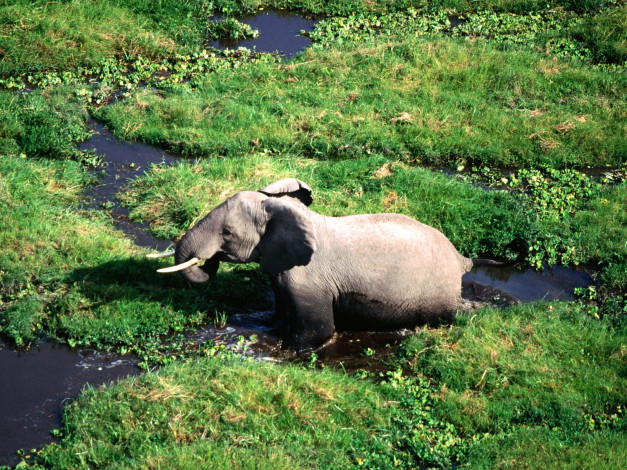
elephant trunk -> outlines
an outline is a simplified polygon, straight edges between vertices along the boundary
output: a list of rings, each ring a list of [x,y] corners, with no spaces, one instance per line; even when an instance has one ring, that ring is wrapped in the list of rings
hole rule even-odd
[[[182,275],[190,282],[199,283],[205,282],[215,275],[218,269],[220,260],[219,245],[207,227],[210,221],[206,218],[191,230],[186,233],[176,246],[175,255],[175,262],[177,266],[195,258],[205,261],[202,267],[195,263],[181,271]]]
[[[182,270],[181,273],[188,281],[198,283],[206,282],[210,277],[201,267],[195,264]],[[182,264],[193,258],[197,258],[197,256],[189,253],[193,250],[190,250],[189,243],[183,243],[184,239],[177,244],[175,255],[175,261],[176,265]]]

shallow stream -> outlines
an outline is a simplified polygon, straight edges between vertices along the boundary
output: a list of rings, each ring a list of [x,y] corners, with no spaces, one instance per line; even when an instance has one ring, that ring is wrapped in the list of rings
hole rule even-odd
[[[91,120],[89,126],[93,132],[92,137],[78,146],[82,150],[92,150],[103,157],[103,168],[97,172],[101,177],[98,183],[85,192],[85,201],[89,208],[107,209],[114,218],[117,228],[134,240],[137,245],[158,250],[165,250],[172,242],[153,237],[150,233],[147,225],[129,221],[129,211],[117,202],[116,195],[121,189],[133,179],[143,174],[150,169],[151,165],[162,164],[171,165],[180,159],[164,151],[148,145],[122,141],[118,139],[101,123]]]
[[[16,450],[38,448],[53,441],[50,431],[61,426],[62,410],[68,399],[74,399],[87,384],[96,387],[130,375],[137,375],[141,372],[134,357],[120,357],[103,352],[86,349],[76,350],[54,342],[43,341],[37,346],[33,346],[29,351],[15,351],[0,341],[0,465],[14,465],[18,463]]]

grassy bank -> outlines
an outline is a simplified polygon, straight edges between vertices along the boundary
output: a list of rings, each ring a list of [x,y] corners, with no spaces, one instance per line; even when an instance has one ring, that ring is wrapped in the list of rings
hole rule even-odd
[[[440,387],[436,416],[444,416],[458,429],[470,435],[486,433],[490,436],[471,449],[467,465],[471,468],[607,468],[619,467],[627,452],[624,388],[625,384],[625,319],[617,323],[592,321],[570,304],[540,304],[503,311],[486,310],[476,315],[460,318],[452,329],[422,330],[405,344],[405,357],[415,370],[432,378]]]
[[[62,446],[47,448],[40,459],[45,466],[59,469],[96,466],[115,462],[115,467],[224,468],[324,468],[351,467],[374,452],[393,453],[394,449],[380,440],[382,430],[388,429],[395,411],[393,394],[347,377],[327,372],[314,372],[298,367],[285,367],[239,360],[204,359],[188,364],[180,364],[131,382],[126,382],[101,393],[86,393],[68,412],[66,420],[70,434]],[[125,444],[118,445],[116,436],[124,436]],[[87,416],[93,426],[85,427],[82,423]],[[150,423],[144,419],[152,415]]]
[[[351,41],[360,37],[384,34],[390,30],[394,33],[434,32],[474,37],[485,37],[507,44],[525,44],[594,62],[623,64],[627,55],[627,31],[625,25],[625,6],[618,0],[554,0],[550,2],[507,0],[443,0],[435,2],[420,0],[392,0],[373,2],[365,0],[217,0],[210,2],[195,0],[130,1],[126,0],[77,0],[67,1],[19,0],[0,5],[0,79],[44,73],[92,68],[114,58],[133,59],[139,56],[154,60],[164,59],[175,54],[190,54],[205,48],[209,39],[215,35],[216,15],[223,18],[247,14],[269,9],[287,9],[330,19],[323,22],[312,37],[322,42],[338,37]],[[461,17],[466,24],[451,30],[450,17]]]
[[[471,468],[618,468],[627,456],[625,408],[627,366],[624,293],[627,288],[626,77],[624,72],[626,7],[611,1],[445,1],[172,1],[77,0],[66,2],[15,1],[0,7],[0,77],[6,87],[39,86],[32,93],[0,92],[0,333],[23,348],[45,334],[68,344],[139,353],[145,366],[173,363],[136,379],[86,392],[67,408],[58,443],[34,453],[26,462],[37,468],[113,467],[192,468],[213,462],[214,468],[293,468],[459,466]],[[501,310],[482,309],[446,328],[418,329],[386,363],[387,375],[351,374],[315,363],[278,365],[240,359],[213,342],[190,344],[179,333],[230,314],[271,308],[267,282],[255,266],[223,266],[211,284],[192,287],[176,276],[158,276],[153,270],[170,262],[150,259],[114,228],[108,213],[85,208],[83,192],[98,177],[88,171],[99,157],[77,151],[77,143],[86,138],[88,114],[102,118],[119,137],[161,145],[196,159],[171,167],[156,166],[117,195],[135,220],[150,223],[152,232],[172,240],[225,198],[242,189],[258,189],[279,178],[298,177],[314,188],[313,210],[330,215],[381,212],[401,212],[440,229],[468,256],[511,257],[506,245],[517,237],[530,242],[529,265],[586,264],[595,277],[595,286],[580,291],[581,302],[529,304]],[[288,8],[331,16],[316,32],[318,45],[287,64],[265,56],[203,52],[211,14],[233,15],[259,8]],[[121,87],[127,92],[112,106],[102,106]],[[452,13],[467,21],[456,30],[449,24]]]
[[[350,45],[309,53],[289,65],[257,64],[198,78],[198,82],[167,92],[142,90],[99,114],[123,137],[161,144],[189,156],[239,155],[259,149],[325,159],[359,158],[376,152],[403,161],[434,165],[455,165],[465,161],[490,166],[618,166],[625,162],[625,99],[627,84],[624,75],[556,62],[541,55],[523,52],[505,53],[486,43],[476,44],[441,39],[414,44],[412,40]]]

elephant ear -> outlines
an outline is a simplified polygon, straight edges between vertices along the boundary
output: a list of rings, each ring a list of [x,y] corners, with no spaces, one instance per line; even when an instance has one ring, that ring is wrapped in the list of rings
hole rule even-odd
[[[270,197],[277,197],[288,196],[297,199],[308,207],[313,202],[312,193],[312,189],[305,183],[295,178],[290,178],[277,181],[258,191]]]
[[[309,264],[317,244],[315,227],[306,213],[306,209],[296,203],[280,198],[268,198],[262,204],[268,217],[265,233],[262,237],[259,245],[260,261],[260,269],[267,274],[275,275],[294,267]]]

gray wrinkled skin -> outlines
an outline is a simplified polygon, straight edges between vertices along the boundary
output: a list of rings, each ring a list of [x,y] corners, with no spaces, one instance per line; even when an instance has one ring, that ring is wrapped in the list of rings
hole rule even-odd
[[[258,262],[262,271],[269,275],[276,298],[277,317],[282,321],[283,347],[299,351],[318,347],[333,336],[335,330],[391,330],[425,324],[434,325],[452,320],[461,290],[461,276],[472,267],[472,260],[459,255],[449,240],[439,231],[408,217],[397,214],[372,214],[341,217],[329,217],[318,214],[306,208],[311,202],[311,188],[295,178],[276,182],[260,191],[246,191],[238,193],[213,210],[193,228],[188,231],[177,245],[175,258],[177,265],[195,256],[207,260],[202,267],[194,266],[183,271],[183,275],[192,282],[204,282],[216,273],[220,261],[239,263]]]

